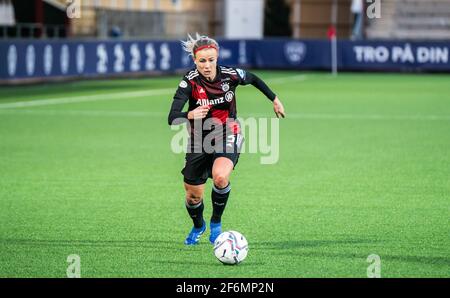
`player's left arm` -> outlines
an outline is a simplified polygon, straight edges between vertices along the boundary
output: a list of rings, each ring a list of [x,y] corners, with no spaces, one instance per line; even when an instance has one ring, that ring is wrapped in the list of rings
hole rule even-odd
[[[263,93],[267,98],[273,102],[273,108],[275,113],[278,118],[282,117],[284,118],[286,114],[283,105],[277,96],[267,85],[264,81],[254,74],[244,70],[240,69],[236,69],[240,80],[239,85],[246,85],[251,84]]]

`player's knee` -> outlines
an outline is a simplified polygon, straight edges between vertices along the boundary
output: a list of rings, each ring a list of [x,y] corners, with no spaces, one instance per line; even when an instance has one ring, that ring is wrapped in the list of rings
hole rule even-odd
[[[188,192],[186,196],[186,200],[187,204],[192,205],[196,205],[202,202],[203,199],[201,195],[189,192]]]
[[[219,188],[223,188],[227,187],[228,183],[228,178],[224,175],[219,175],[221,174],[217,175],[213,178],[215,186]]]

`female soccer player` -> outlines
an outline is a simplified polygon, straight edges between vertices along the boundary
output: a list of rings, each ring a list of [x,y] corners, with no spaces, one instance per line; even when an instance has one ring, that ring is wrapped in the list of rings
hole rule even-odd
[[[237,163],[243,139],[240,133],[240,127],[237,121],[235,90],[237,86],[251,84],[261,91],[265,96],[273,102],[274,111],[277,117],[285,117],[284,107],[278,98],[263,81],[253,74],[243,70],[218,65],[219,46],[216,41],[206,36],[201,36],[197,34],[195,39],[188,35],[188,40],[182,43],[184,50],[192,56],[196,67],[188,72],[182,79],[174,96],[168,119],[169,125],[187,122],[190,133],[188,149],[185,159],[186,163],[181,172],[184,176],[184,186],[186,193],[186,208],[194,224],[184,243],[188,245],[198,244],[201,235],[206,231],[206,224],[203,218],[203,199],[205,184],[208,178],[213,178],[213,185],[211,195],[213,210],[210,222],[210,240],[212,244],[221,232],[221,220],[231,189],[229,181],[230,175]],[[189,102],[188,112],[182,112],[185,102]]]

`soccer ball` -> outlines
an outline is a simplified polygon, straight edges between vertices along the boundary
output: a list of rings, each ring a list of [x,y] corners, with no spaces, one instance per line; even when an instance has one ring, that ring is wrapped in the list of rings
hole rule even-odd
[[[224,264],[230,265],[234,265],[238,264],[243,261],[246,257],[248,253],[248,243],[245,237],[240,233],[236,231],[227,231],[220,234],[217,238],[214,243],[214,253],[217,259]]]

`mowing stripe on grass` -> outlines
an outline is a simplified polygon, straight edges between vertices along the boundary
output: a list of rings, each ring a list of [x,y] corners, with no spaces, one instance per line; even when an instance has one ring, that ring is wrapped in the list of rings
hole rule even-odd
[[[28,115],[45,116],[65,116],[114,117],[167,117],[168,113],[160,112],[125,111],[88,110],[42,110],[22,109],[18,110],[0,109],[0,114]],[[293,113],[289,113],[286,119],[337,120],[401,120],[424,121],[450,121],[450,116],[444,115],[391,115],[369,114],[339,114]],[[239,116],[242,118],[257,117],[273,117],[269,112],[266,114],[256,114]]]
[[[283,77],[270,79],[264,80],[267,82],[265,83],[276,84],[280,84],[292,82],[303,81],[307,79],[307,76],[305,75],[294,75],[296,76]]]

